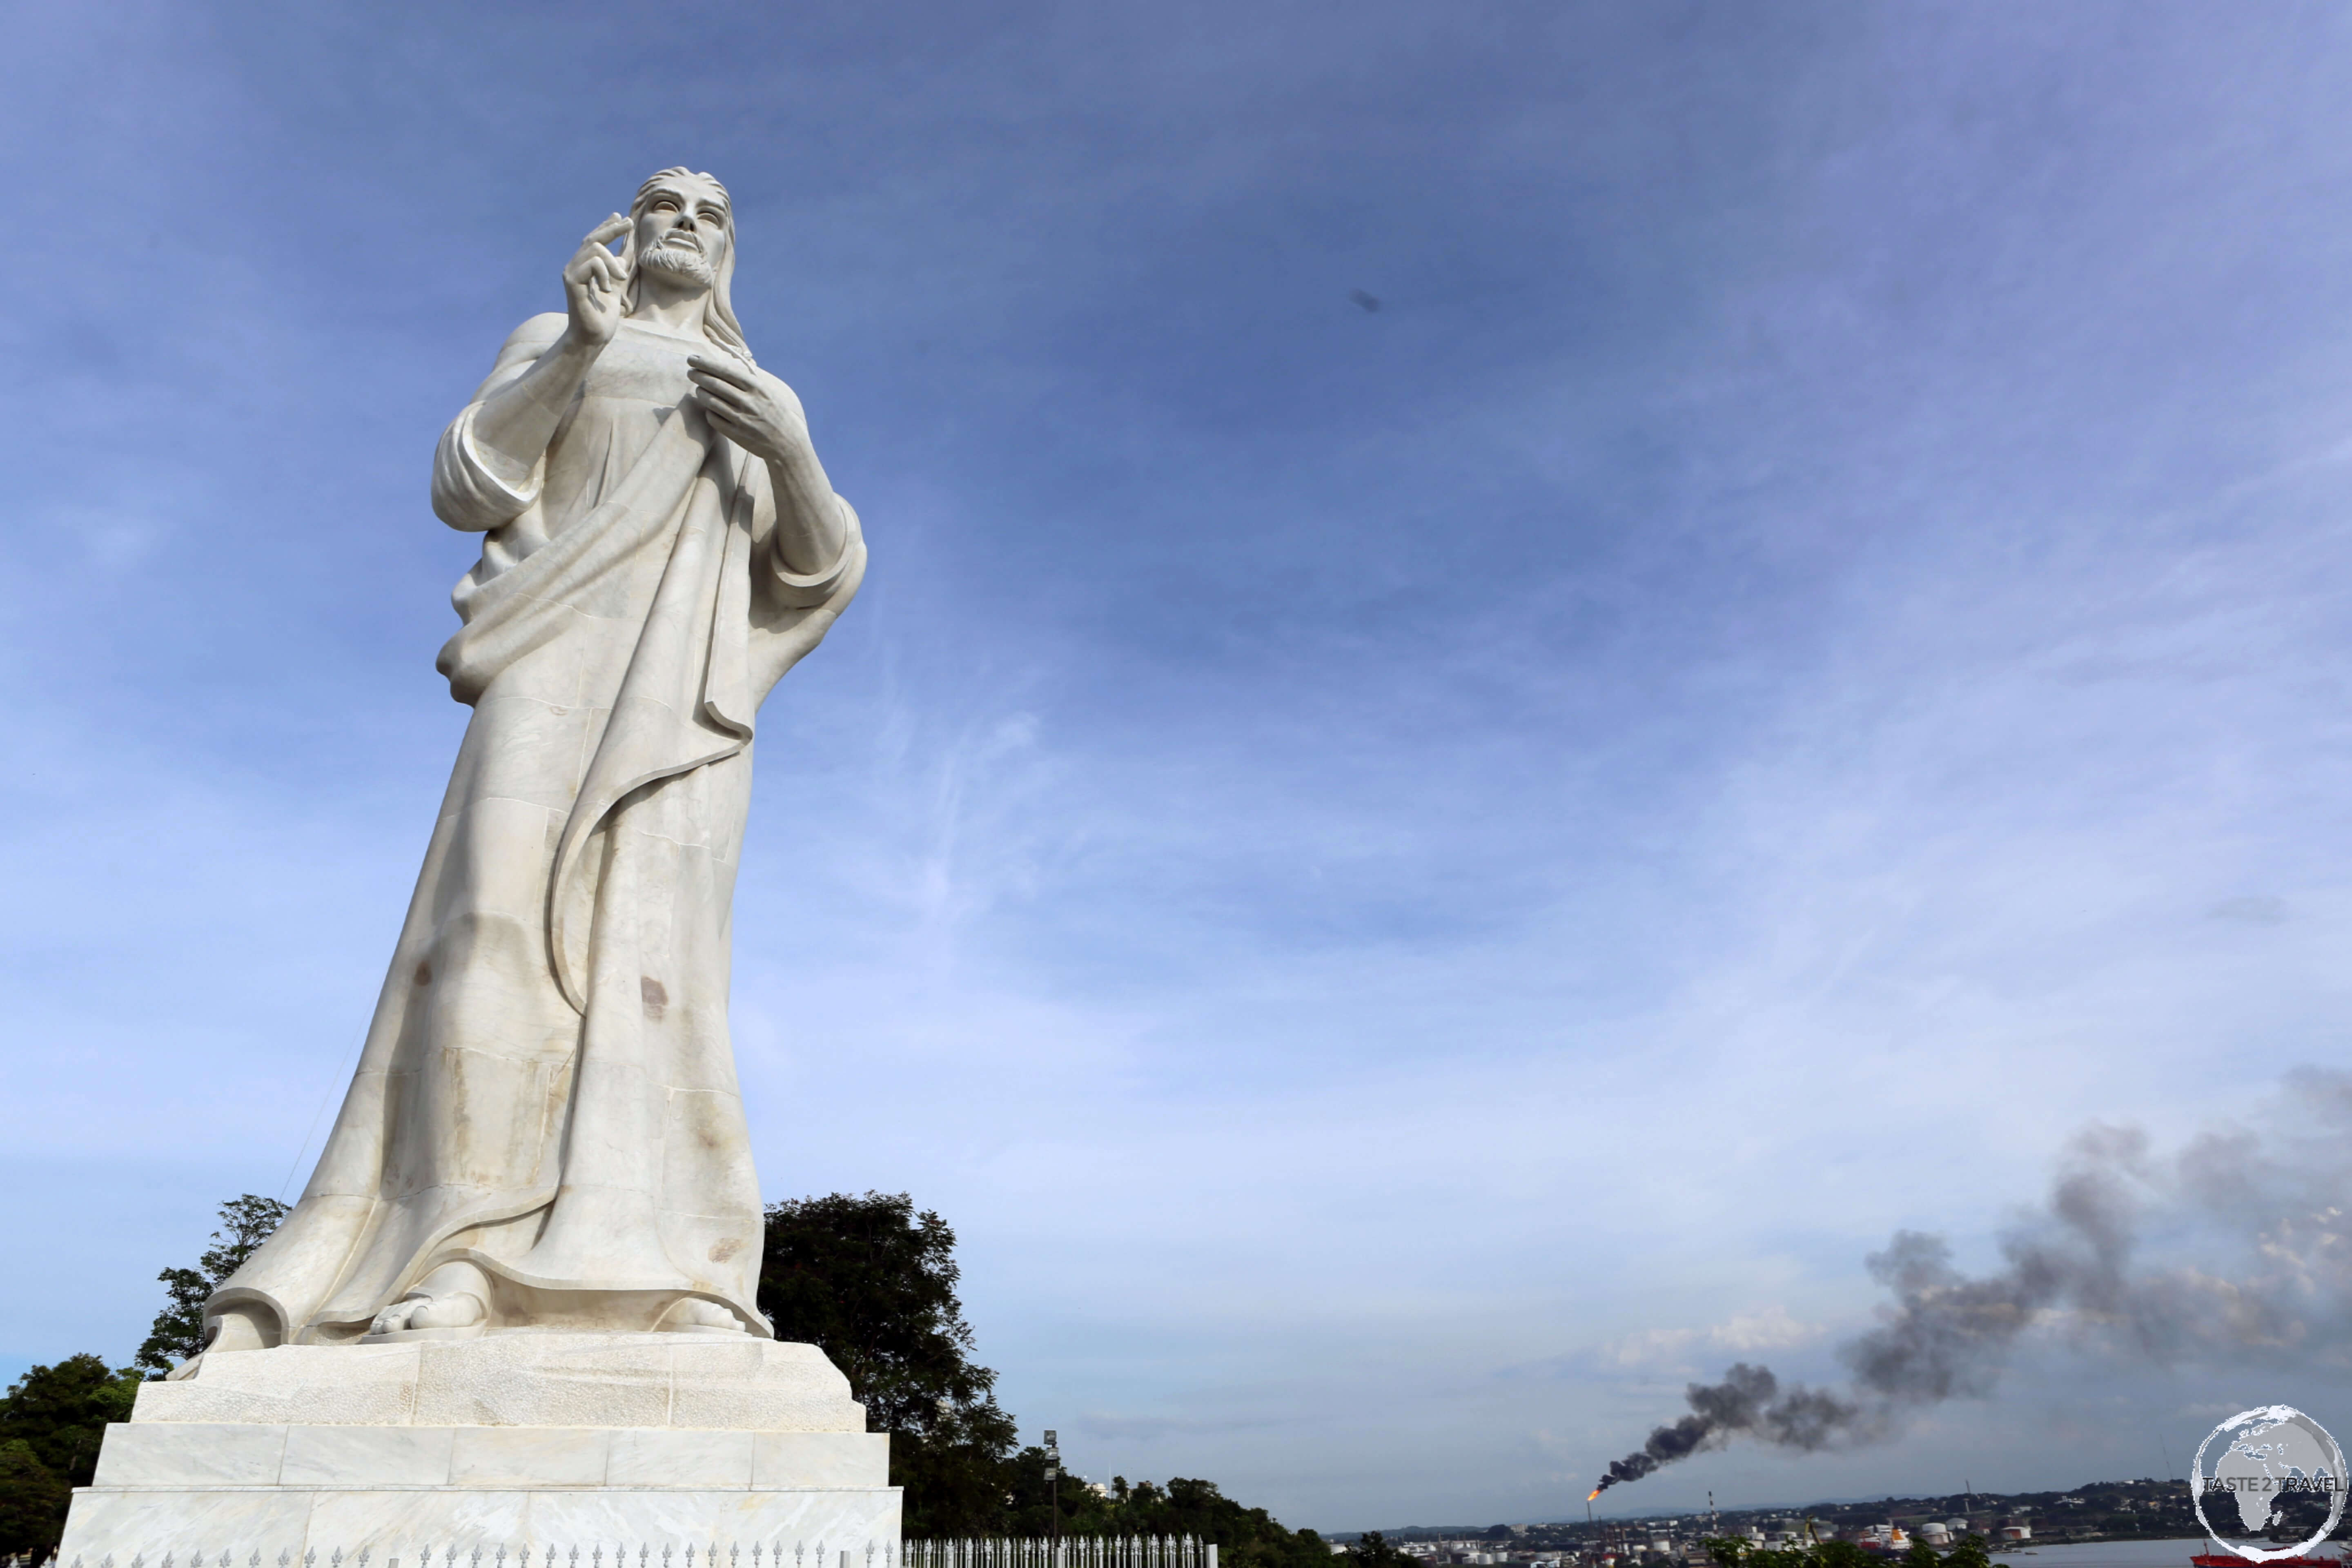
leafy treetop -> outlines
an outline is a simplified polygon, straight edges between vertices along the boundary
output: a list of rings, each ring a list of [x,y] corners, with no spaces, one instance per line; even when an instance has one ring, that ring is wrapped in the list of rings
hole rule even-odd
[[[874,1430],[891,1433],[891,1483],[904,1487],[903,1527],[916,1535],[980,1535],[1003,1533],[1011,1491],[1008,1466],[1018,1429],[992,1395],[996,1373],[971,1359],[975,1336],[961,1312],[953,1232],[934,1211],[917,1212],[908,1194],[837,1194],[776,1204],[766,1210],[765,1247],[758,1302],[782,1339],[816,1343],[846,1376]]]
[[[212,1236],[213,1246],[200,1256],[198,1268],[165,1268],[157,1278],[166,1286],[167,1304],[155,1317],[150,1335],[134,1355],[134,1364],[159,1378],[203,1349],[203,1308],[206,1300],[278,1227],[290,1210],[279,1201],[247,1194],[221,1205],[218,1213],[222,1227]]]
[[[135,1369],[111,1370],[99,1356],[86,1353],[27,1370],[0,1398],[0,1556],[23,1556],[37,1562],[56,1547],[72,1487],[90,1484],[105,1425],[128,1420],[142,1378]]]

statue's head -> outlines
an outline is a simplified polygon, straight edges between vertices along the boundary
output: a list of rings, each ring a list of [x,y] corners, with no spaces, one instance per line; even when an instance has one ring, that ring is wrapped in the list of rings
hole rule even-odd
[[[667,291],[702,295],[704,332],[715,343],[749,361],[752,357],[730,306],[730,286],[736,258],[731,208],[726,189],[714,176],[675,166],[656,174],[641,186],[630,208],[631,226],[620,258],[629,275],[628,310],[635,312],[649,272],[659,275]]]

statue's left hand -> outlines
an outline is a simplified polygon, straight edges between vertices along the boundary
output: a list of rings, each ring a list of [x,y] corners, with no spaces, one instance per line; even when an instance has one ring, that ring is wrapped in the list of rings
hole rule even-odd
[[[747,366],[698,354],[688,357],[689,379],[694,384],[696,400],[714,429],[751,454],[772,463],[788,463],[808,452],[809,437],[803,410],[791,390],[774,378],[757,374]]]

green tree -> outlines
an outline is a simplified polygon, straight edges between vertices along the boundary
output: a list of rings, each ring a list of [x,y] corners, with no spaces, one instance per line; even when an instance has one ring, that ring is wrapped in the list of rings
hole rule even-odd
[[[95,1354],[84,1353],[27,1370],[0,1399],[0,1445],[22,1441],[45,1469],[76,1486],[89,1484],[105,1425],[128,1420],[142,1378],[134,1369],[111,1370]]]
[[[90,1484],[105,1425],[128,1420],[142,1378],[135,1369],[111,1370],[96,1355],[84,1353],[28,1370],[0,1398],[0,1554],[43,1556],[57,1544],[72,1486]]]
[[[38,1562],[53,1552],[58,1541],[70,1496],[68,1484],[41,1463],[26,1441],[20,1439],[0,1444],[0,1556],[17,1556]]]
[[[1066,1472],[1055,1489],[1043,1447],[1015,1448],[1016,1425],[993,1398],[994,1373],[971,1360],[975,1340],[958,1300],[954,1234],[934,1211],[917,1211],[909,1195],[870,1193],[787,1201],[769,1207],[758,1303],[782,1339],[816,1343],[846,1376],[874,1430],[891,1433],[891,1481],[904,1488],[903,1527],[908,1536],[1045,1535],[1054,1525],[1056,1496],[1065,1535],[1188,1535],[1219,1544],[1221,1568],[1333,1568],[1331,1549],[1314,1531],[1288,1531],[1262,1509],[1244,1508],[1207,1480],[1174,1477],[1163,1486],[1114,1478],[1106,1495]],[[1348,1568],[1403,1568],[1402,1552]]]
[[[1264,1509],[1248,1508],[1224,1496],[1213,1481],[1173,1477],[1163,1487],[1147,1480],[1131,1485],[1122,1477],[1114,1477],[1106,1496],[1066,1478],[1060,1491],[1065,1535],[1190,1535],[1220,1545],[1220,1568],[1334,1568],[1330,1546],[1313,1530],[1286,1530]],[[1016,1456],[1013,1533],[1043,1534],[1050,1522],[1044,1489],[1044,1450],[1032,1447]]]
[[[1368,1531],[1345,1550],[1344,1557],[1349,1568],[1421,1568],[1420,1560],[1387,1541],[1381,1531]]]
[[[1991,1568],[1990,1555],[1983,1538],[1971,1532],[1963,1536],[1945,1556],[1946,1568]]]
[[[1016,1424],[993,1398],[995,1373],[971,1361],[974,1337],[961,1310],[953,1231],[932,1211],[917,1212],[908,1194],[838,1194],[776,1204],[766,1211],[764,1255],[758,1302],[782,1339],[816,1343],[847,1377],[873,1430],[891,1433],[891,1481],[904,1488],[904,1529],[911,1535],[982,1535],[1008,1530]]]
[[[219,1206],[221,1227],[211,1236],[214,1245],[200,1256],[198,1268],[165,1268],[157,1278],[166,1286],[167,1306],[156,1315],[149,1336],[137,1351],[133,1363],[159,1378],[200,1352],[203,1346],[203,1306],[206,1300],[278,1227],[290,1210],[279,1201],[247,1194]]]
[[[1923,1540],[1914,1537],[1906,1555],[1906,1568],[1943,1568],[1943,1558],[1935,1548]]]

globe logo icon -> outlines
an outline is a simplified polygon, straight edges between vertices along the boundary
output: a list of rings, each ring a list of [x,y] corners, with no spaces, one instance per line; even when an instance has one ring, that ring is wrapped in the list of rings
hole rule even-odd
[[[2345,1501],[2345,1458],[2334,1437],[2315,1421],[2291,1406],[2278,1405],[2243,1411],[2217,1426],[2196,1452],[2189,1488],[2199,1521],[2218,1545],[2252,1563],[2269,1563],[2302,1556],[2328,1538],[2338,1523]],[[2324,1510],[2325,1522],[2298,1543],[2275,1549],[2242,1543],[2248,1538],[2260,1539],[2279,1527],[2311,1519]]]

